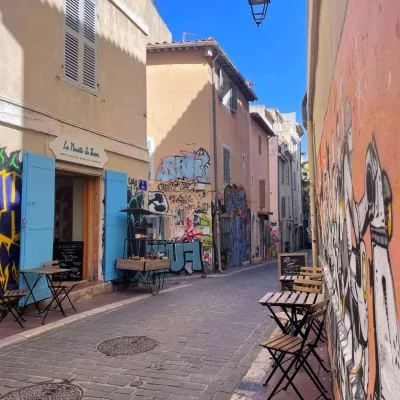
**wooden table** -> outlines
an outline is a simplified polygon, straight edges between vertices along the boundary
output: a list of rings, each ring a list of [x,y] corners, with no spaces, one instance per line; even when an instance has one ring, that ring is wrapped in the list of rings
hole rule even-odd
[[[58,285],[53,285],[52,275],[60,273],[69,272],[69,269],[55,267],[49,266],[51,267],[44,267],[32,269],[24,270],[20,270],[19,272],[23,277],[28,289],[28,293],[22,307],[24,310],[30,297],[32,297],[34,303],[40,315],[35,315],[43,318],[43,325],[50,309],[53,303],[56,301],[57,305],[54,310],[59,308],[63,315],[66,316],[65,312],[61,304],[62,300],[60,300],[56,289]],[[47,281],[48,286],[51,292],[52,299],[48,306],[44,310],[40,310],[40,308],[36,299],[33,292],[42,277],[44,277]],[[30,274],[37,274],[36,280],[32,286],[29,283],[29,281],[26,276],[26,275]]]
[[[324,295],[322,294],[287,292],[268,292],[263,298],[259,300],[260,304],[267,307],[271,313],[273,318],[284,333],[288,334],[289,333],[295,336],[300,332],[304,324],[297,320],[297,311],[308,311],[311,306],[324,300]],[[287,316],[290,321],[291,332],[289,332],[278,317],[273,307],[280,307]]]

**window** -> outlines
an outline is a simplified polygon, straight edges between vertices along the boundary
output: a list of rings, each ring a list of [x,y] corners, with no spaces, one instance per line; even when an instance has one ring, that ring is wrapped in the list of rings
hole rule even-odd
[[[291,197],[287,196],[288,211],[288,213],[290,219],[291,214],[290,199],[290,198]]]
[[[285,218],[286,214],[286,200],[284,196],[281,199],[281,212],[282,218]]]
[[[252,175],[251,178],[251,188],[253,192],[254,189],[254,175]]]
[[[223,179],[225,183],[230,183],[231,178],[230,163],[230,151],[228,148],[224,147],[223,150]]]
[[[244,173],[245,175],[246,171],[246,155],[242,153],[242,173]]]
[[[281,164],[281,183],[283,184],[285,181],[285,166],[282,162]]]
[[[265,208],[266,204],[265,188],[265,180],[259,180],[259,194],[260,208]]]
[[[260,156],[262,153],[262,140],[261,136],[258,136],[258,152]]]
[[[293,176],[292,185],[294,191],[297,191],[296,178],[296,174],[297,173],[293,172]]]
[[[64,71],[64,79],[92,93],[97,93],[97,0],[65,0],[64,21],[64,61],[63,65]]]
[[[231,85],[230,93],[231,91],[230,103],[230,108],[231,112],[236,113],[237,113],[238,96],[237,91],[237,87],[232,84]]]
[[[228,108],[232,113],[237,113],[238,95],[238,90],[236,86],[228,80],[221,68],[219,74],[219,91],[220,99],[224,106]]]
[[[286,184],[289,185],[289,167],[290,166],[286,165]]]
[[[185,225],[184,214],[184,209],[178,209],[173,211],[173,222],[175,226],[183,226]]]
[[[148,221],[147,225],[147,235],[148,233],[149,237],[152,236],[156,239],[161,240],[166,240],[167,238],[167,217],[163,216],[149,215],[147,220]]]

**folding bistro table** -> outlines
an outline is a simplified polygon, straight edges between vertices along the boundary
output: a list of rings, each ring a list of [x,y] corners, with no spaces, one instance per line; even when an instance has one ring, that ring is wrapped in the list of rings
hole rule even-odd
[[[278,325],[284,334],[287,334],[292,336],[303,335],[302,330],[306,319],[305,317],[309,315],[309,311],[312,306],[323,301],[325,297],[323,294],[319,294],[302,292],[269,292],[258,302],[262,305],[267,307],[271,313],[271,316]],[[280,307],[283,311],[290,323],[288,325],[284,326],[278,314],[272,307]],[[328,372],[321,359],[314,349],[311,350],[313,354],[326,372]]]
[[[62,303],[63,299],[59,299],[58,287],[56,283],[54,284],[52,280],[52,275],[61,273],[65,272],[69,272],[69,269],[55,267],[49,266],[51,267],[44,267],[19,271],[23,277],[27,286],[28,293],[22,307],[23,310],[26,306],[30,297],[32,297],[35,306],[38,311],[39,315],[34,315],[43,318],[42,324],[44,324],[46,318],[54,302],[56,303],[56,307],[51,311],[55,311],[58,307],[64,316],[66,315],[61,303]],[[34,290],[35,288],[43,277],[46,279],[49,288],[51,292],[51,297],[52,299],[48,305],[44,310],[41,310],[36,299],[34,295]],[[28,280],[26,276],[28,274],[37,274],[37,276],[33,284],[34,285],[30,285]]]
[[[297,319],[297,311],[308,311],[311,306],[324,300],[324,294],[307,293],[285,292],[269,292],[258,302],[262,305],[267,307],[271,313],[271,315],[281,329],[283,333],[295,335],[300,333],[302,326]],[[292,327],[292,332],[288,332],[287,327],[283,325],[277,314],[273,308],[277,306],[281,308],[288,318]]]

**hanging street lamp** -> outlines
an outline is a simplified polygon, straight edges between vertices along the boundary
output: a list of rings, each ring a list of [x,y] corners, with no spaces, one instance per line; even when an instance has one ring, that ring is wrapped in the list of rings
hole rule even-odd
[[[255,22],[258,27],[266,17],[267,10],[271,0],[248,0],[251,7],[252,15]]]

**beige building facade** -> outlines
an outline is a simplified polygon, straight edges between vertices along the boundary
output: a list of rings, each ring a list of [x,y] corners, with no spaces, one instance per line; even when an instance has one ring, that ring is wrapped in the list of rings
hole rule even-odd
[[[0,283],[4,286],[18,287],[18,270],[39,267],[42,261],[47,261],[67,243],[77,243],[81,253],[79,277],[91,281],[112,280],[113,254],[105,255],[106,247],[114,247],[107,235],[118,228],[118,237],[127,234],[122,232],[125,221],[116,213],[147,185],[149,157],[147,147],[146,95],[146,46],[149,41],[170,40],[171,35],[150,0],[137,1],[129,0],[49,0],[15,1],[1,0],[0,5],[0,44],[3,59],[0,63],[0,114],[1,182],[4,190],[3,207],[0,213],[0,239],[9,256],[7,264],[1,265]],[[35,256],[31,255],[33,243],[40,242],[33,232],[34,215],[43,215],[42,253]]]
[[[262,105],[252,105],[250,108],[251,115],[250,134],[250,183],[251,187],[250,194],[251,226],[251,256],[260,258],[264,260],[271,258],[271,231],[270,220],[272,215],[270,201],[270,166],[269,162],[270,152],[270,141],[275,135],[271,124],[266,115],[266,108]]]
[[[222,210],[221,227],[221,238],[223,254],[223,267],[236,266],[250,259],[250,212],[249,207],[250,179],[250,118],[249,102],[257,99],[256,95],[226,54],[212,38],[203,41],[155,44],[148,45],[148,82],[148,133],[150,145],[154,150],[151,154],[149,206],[159,207],[160,211],[168,211],[174,214],[172,221],[167,222],[167,235],[175,240],[175,254],[184,254],[184,259],[196,257],[192,270],[212,270],[215,240],[215,198]],[[178,273],[189,267],[178,263],[174,271]],[[159,200],[152,204],[152,199]]]

